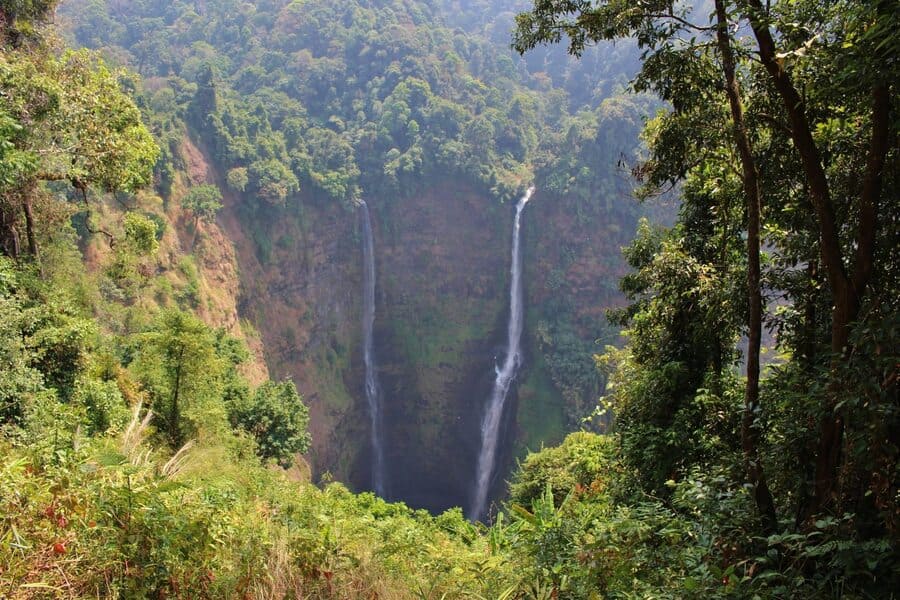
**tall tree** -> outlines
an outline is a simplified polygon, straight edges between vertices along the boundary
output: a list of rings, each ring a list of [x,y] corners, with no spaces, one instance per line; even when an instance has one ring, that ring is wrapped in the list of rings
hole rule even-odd
[[[815,139],[807,105],[797,88],[770,29],[774,14],[758,0],[746,0],[740,7],[756,38],[759,57],[783,103],[793,144],[800,157],[810,201],[816,213],[822,262],[825,267],[833,298],[831,317],[831,348],[836,362],[845,360],[850,350],[848,343],[852,323],[856,320],[872,276],[879,216],[878,205],[881,195],[885,163],[892,135],[890,119],[891,101],[890,72],[885,77],[866,82],[870,88],[871,106],[867,121],[858,129],[861,136],[869,129],[865,171],[856,201],[846,198],[845,203],[854,206],[856,230],[850,237],[849,248],[856,248],[851,260],[841,239],[841,227],[820,146]],[[843,440],[845,415],[838,408],[841,387],[836,363],[832,374],[818,445],[815,474],[815,494],[809,510],[836,509],[838,474]],[[888,50],[896,49],[890,37],[895,35],[898,20],[896,3],[878,1],[870,3],[838,2],[839,8],[851,11],[849,22],[853,28],[854,19],[863,21],[865,29],[859,32],[877,60],[884,55],[883,45],[888,44]],[[873,66],[861,61],[848,66],[862,73],[871,72]],[[884,64],[897,73],[898,55],[888,55]],[[813,36],[807,44],[817,42]]]
[[[715,0],[716,20],[716,33],[725,85],[733,123],[733,133],[742,169],[742,178],[747,214],[747,288],[749,309],[748,328],[747,374],[744,411],[741,430],[742,443],[748,478],[754,489],[754,497],[766,530],[771,533],[777,529],[777,517],[773,499],[766,480],[758,450],[759,431],[755,422],[759,413],[760,352],[762,331],[762,304],[760,250],[761,197],[758,171],[745,120],[741,92],[736,73],[737,66],[730,35],[730,25],[724,0]]]
[[[646,169],[652,181],[681,178],[698,160],[690,156],[691,133],[683,116],[696,103],[713,101],[705,88],[712,82],[695,76],[706,59],[711,38],[717,41],[729,103],[747,205],[749,337],[745,424],[745,449],[752,482],[759,492],[760,473],[754,473],[753,447],[758,438],[752,427],[758,395],[756,354],[761,307],[758,251],[760,230],[769,225],[775,232],[784,227],[813,242],[797,257],[807,265],[820,263],[828,284],[823,289],[831,306],[830,331],[831,363],[826,393],[820,397],[813,497],[803,511],[807,516],[820,512],[840,512],[840,480],[850,462],[842,455],[849,397],[862,393],[848,388],[843,376],[853,356],[854,323],[868,317],[860,311],[870,300],[873,279],[886,277],[890,266],[878,266],[874,256],[893,242],[879,222],[890,223],[889,211],[878,209],[892,196],[885,192],[889,162],[896,159],[897,122],[892,116],[900,53],[896,33],[900,18],[895,2],[847,0],[763,3],[759,0],[716,0],[712,26],[702,24],[693,3],[650,0],[636,4],[625,0],[577,1],[536,0],[531,11],[518,16],[515,44],[520,51],[568,37],[569,51],[577,55],[590,43],[633,36],[644,50],[643,65],[636,87],[651,88],[672,104],[674,111],[664,146],[657,146]],[[772,172],[761,175],[754,165],[753,137],[778,154],[764,159]],[[789,215],[801,193],[807,195],[813,218],[803,220]],[[771,208],[779,221],[766,223],[759,218],[761,197],[782,203]],[[750,119],[742,112],[741,99],[750,96],[754,108]],[[750,85],[743,93],[735,84],[744,76]],[[798,169],[784,168],[796,162]]]
[[[86,197],[88,187],[95,186],[107,191],[135,189],[149,183],[159,151],[132,100],[121,90],[116,73],[108,70],[100,59],[87,51],[69,52],[60,57],[50,56],[46,50],[0,52],[0,113],[8,122],[1,145],[7,145],[5,152],[14,159],[12,169],[2,168],[0,172],[10,171],[0,182],[0,194],[7,212],[3,220],[16,221],[16,212],[24,211],[26,235],[30,254],[37,256],[36,216],[32,205],[38,184],[43,181],[68,181]]]
[[[161,312],[152,330],[139,335],[136,340],[139,350],[132,367],[150,398],[158,429],[173,448],[178,448],[190,439],[218,433],[225,428],[226,416],[221,401],[223,390],[222,375],[226,366],[217,349],[215,335],[193,315],[175,310]]]

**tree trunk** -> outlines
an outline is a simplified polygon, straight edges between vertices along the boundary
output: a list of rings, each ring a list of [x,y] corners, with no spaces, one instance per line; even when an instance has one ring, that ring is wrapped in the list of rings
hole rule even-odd
[[[844,416],[836,408],[841,391],[839,365],[847,355],[850,326],[856,319],[872,273],[877,225],[877,201],[881,193],[884,164],[889,145],[889,127],[890,93],[886,83],[873,88],[872,133],[869,145],[865,178],[859,200],[858,229],[854,240],[856,249],[852,275],[847,274],[828,182],[806,113],[805,103],[777,56],[775,42],[766,22],[766,11],[759,0],[744,0],[745,14],[750,23],[757,41],[760,59],[782,100],[791,125],[791,139],[800,157],[811,202],[816,213],[822,260],[833,296],[831,347],[834,356],[820,431],[815,469],[815,494],[810,506],[809,516],[821,511],[835,511],[838,492],[838,478],[844,429]]]
[[[189,250],[192,253],[194,250],[197,237],[198,233],[200,219],[199,216],[195,216],[195,219],[193,225],[193,230],[190,243]]]
[[[10,258],[17,259],[20,253],[18,232],[16,228],[17,211],[12,208],[5,202],[0,201],[0,250]]]
[[[34,216],[30,193],[27,189],[22,195],[23,204],[26,224],[26,234],[29,252],[35,261],[39,261],[39,249],[36,237]]]
[[[802,373],[802,382],[800,386],[800,393],[810,395],[810,387],[809,382],[815,377],[817,328],[816,291],[819,278],[817,260],[813,259],[807,265],[807,280],[809,287],[804,303],[803,329],[799,346],[800,354],[799,360]],[[794,528],[799,529],[806,518],[809,510],[810,496],[810,482],[814,480],[813,466],[814,462],[814,455],[811,443],[804,443],[798,451],[800,477],[798,482],[795,521]],[[814,430],[814,425],[810,424],[810,430]]]
[[[0,43],[6,43],[8,32],[11,28],[13,24],[13,16],[7,12],[7,10],[0,6]]]
[[[179,404],[179,400],[182,374],[183,358],[185,350],[183,345],[179,350],[175,370],[175,374],[173,386],[173,392],[169,419],[170,435],[175,449],[180,448],[183,444],[182,433],[180,429],[179,419],[180,415]]]
[[[715,0],[717,20],[717,39],[722,58],[722,66],[726,81],[726,90],[731,110],[735,140],[741,161],[744,192],[747,208],[748,230],[747,247],[747,286],[749,305],[747,368],[744,411],[741,428],[741,440],[748,480],[753,487],[755,501],[760,514],[764,530],[769,534],[777,530],[777,517],[774,502],[766,481],[758,450],[760,434],[755,422],[760,413],[759,388],[762,309],[760,254],[760,216],[761,206],[758,173],[744,119],[744,114],[736,72],[735,60],[728,31],[727,15],[723,0]]]

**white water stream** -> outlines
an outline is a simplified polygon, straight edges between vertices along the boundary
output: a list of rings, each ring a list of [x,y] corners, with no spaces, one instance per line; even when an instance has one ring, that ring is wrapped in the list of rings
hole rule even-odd
[[[474,494],[469,516],[473,521],[482,518],[486,510],[487,497],[494,474],[501,420],[507,395],[520,363],[520,345],[524,316],[521,274],[520,239],[520,226],[521,214],[534,192],[533,186],[519,200],[516,206],[513,231],[510,295],[510,314],[508,326],[508,339],[507,352],[502,366],[495,365],[496,377],[485,415],[481,427],[481,448],[478,459]]]
[[[382,431],[383,426],[381,390],[377,379],[377,364],[374,347],[373,334],[375,315],[375,287],[376,281],[373,237],[368,206],[365,201],[359,200],[362,227],[363,275],[363,353],[365,369],[365,391],[370,415],[372,456],[372,484],[374,492],[381,497],[385,496],[384,452]]]

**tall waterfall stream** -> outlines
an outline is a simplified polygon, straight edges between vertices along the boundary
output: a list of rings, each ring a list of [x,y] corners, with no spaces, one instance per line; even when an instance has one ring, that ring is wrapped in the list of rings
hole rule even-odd
[[[374,245],[369,209],[365,201],[358,200],[362,226],[363,278],[363,353],[365,369],[365,392],[370,415],[372,456],[372,484],[374,492],[378,495],[384,497],[386,493],[383,438],[382,396],[377,374],[377,362],[374,348],[373,331],[375,316],[375,287],[376,283]]]
[[[487,507],[487,498],[491,483],[494,474],[501,420],[507,395],[520,363],[520,345],[524,316],[521,274],[520,239],[520,224],[522,212],[534,192],[533,186],[519,200],[516,206],[513,230],[510,295],[510,315],[508,325],[508,337],[507,352],[502,367],[495,366],[496,377],[481,427],[481,447],[478,458],[474,493],[469,518],[475,520],[483,517]]]

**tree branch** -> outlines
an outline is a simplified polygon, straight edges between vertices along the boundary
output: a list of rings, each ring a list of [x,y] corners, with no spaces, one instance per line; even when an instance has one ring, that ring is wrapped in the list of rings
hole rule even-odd
[[[111,249],[115,247],[116,241],[115,237],[110,233],[102,228],[92,229],[90,224],[90,220],[92,213],[87,197],[87,186],[82,182],[75,182],[78,180],[73,180],[73,185],[76,189],[81,190],[82,200],[85,205],[87,215],[85,221],[85,227],[91,235],[102,234],[107,238],[109,246]]]
[[[654,14],[646,15],[650,18],[657,19],[670,19],[682,25],[686,28],[703,32],[714,32],[717,28],[714,26],[702,26],[696,25],[682,18],[670,13],[665,13],[661,14]]]

